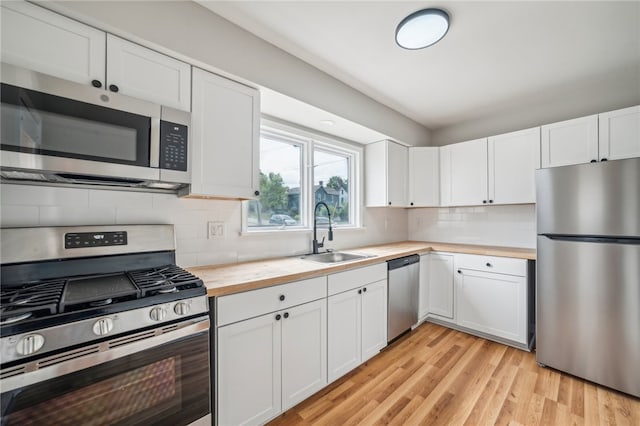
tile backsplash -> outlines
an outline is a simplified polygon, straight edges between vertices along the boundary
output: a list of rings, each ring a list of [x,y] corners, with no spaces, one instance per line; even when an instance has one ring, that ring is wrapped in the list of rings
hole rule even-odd
[[[77,188],[4,184],[0,185],[0,223],[2,227],[98,225],[113,224],[174,224],[176,233],[176,249],[177,263],[182,266],[192,266],[238,262],[263,258],[301,254],[310,252],[312,235],[309,231],[273,232],[250,235],[241,235],[241,223],[242,205],[240,201],[187,199],[168,194]],[[364,229],[339,229],[334,232],[334,241],[327,243],[328,247],[338,249],[405,240],[407,239],[407,211],[403,209],[364,209]],[[224,237],[207,239],[207,222],[223,222]]]
[[[536,248],[536,227],[535,204],[525,205],[504,205],[468,207],[433,208],[411,209],[408,213],[408,233],[409,239],[426,241],[503,246],[530,248]]]

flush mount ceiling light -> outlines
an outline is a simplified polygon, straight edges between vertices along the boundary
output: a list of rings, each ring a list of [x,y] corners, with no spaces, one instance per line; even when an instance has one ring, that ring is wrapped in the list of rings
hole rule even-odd
[[[432,45],[442,39],[449,29],[449,15],[441,9],[430,8],[417,11],[409,15],[401,21],[396,30],[396,43],[401,47],[412,50],[424,48]]]

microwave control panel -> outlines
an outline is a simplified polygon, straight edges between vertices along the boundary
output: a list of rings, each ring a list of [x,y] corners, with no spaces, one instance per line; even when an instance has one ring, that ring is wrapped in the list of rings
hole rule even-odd
[[[188,128],[186,125],[178,124],[166,121],[160,121],[160,160],[159,164],[161,169],[175,170],[182,171],[187,171],[187,138]]]

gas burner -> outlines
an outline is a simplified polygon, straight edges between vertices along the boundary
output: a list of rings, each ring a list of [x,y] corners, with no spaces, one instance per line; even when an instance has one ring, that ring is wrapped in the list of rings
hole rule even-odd
[[[178,292],[178,289],[174,286],[170,288],[165,288],[158,290],[158,293],[166,294],[169,293],[173,293]]]
[[[9,317],[3,318],[5,319],[0,320],[0,325],[3,325],[15,323],[29,318],[34,314],[31,312],[27,312],[25,313],[20,315]]]
[[[190,273],[175,265],[166,265],[152,270],[134,271],[127,273],[142,293],[141,297],[145,297],[157,294],[161,294],[172,293],[191,288],[198,287],[203,285],[201,280]]]
[[[108,298],[107,299],[95,301],[90,302],[89,305],[92,307],[98,307],[108,305],[112,303],[114,299]]]
[[[17,287],[7,287],[3,286],[0,290],[0,324],[7,324],[14,323],[34,317],[42,317],[52,315],[58,312],[58,305],[61,299],[65,281],[63,280],[53,280],[27,284]]]

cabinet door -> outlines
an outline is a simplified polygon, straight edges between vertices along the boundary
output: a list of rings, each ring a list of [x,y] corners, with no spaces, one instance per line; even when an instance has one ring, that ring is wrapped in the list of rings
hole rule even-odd
[[[440,179],[439,156],[439,147],[409,147],[409,197],[407,201],[409,206],[420,207],[438,206],[440,202]]]
[[[282,332],[282,410],[287,410],[324,387],[327,383],[327,303],[326,298],[294,307],[283,311]]]
[[[362,350],[361,363],[374,356],[383,348],[387,345],[387,279],[365,285],[362,289]]]
[[[105,83],[105,33],[76,21],[26,2],[2,2],[1,24],[1,41],[2,61],[42,73],[88,85],[94,80]]]
[[[535,170],[540,168],[540,127],[534,128],[488,138],[488,165],[489,187],[489,203],[502,204],[535,203]]]
[[[640,157],[640,106],[632,107],[605,113],[599,115],[599,160],[613,160],[637,157]]]
[[[193,89],[191,169],[192,173],[191,195],[196,195],[226,198],[246,199],[254,197],[259,189],[259,94],[256,90],[200,69],[193,68]]]
[[[428,300],[429,290],[428,284],[429,284],[429,254],[425,255],[421,255],[420,258],[419,281],[419,321],[423,320],[429,312]]]
[[[358,293],[358,288],[328,297],[328,381],[331,382],[342,376],[359,365],[361,358],[361,320],[362,316],[361,309],[361,294]]]
[[[585,163],[598,160],[598,115],[593,115],[580,118],[542,126],[541,129],[541,165],[543,168]]]
[[[527,319],[526,290],[526,277],[484,272],[465,269],[461,269],[462,274],[456,274],[457,288],[457,323],[461,326],[523,344],[527,344],[526,323]]]
[[[191,68],[188,64],[109,34],[107,38],[107,89],[117,91],[126,95],[182,110],[191,111]]]
[[[428,309],[429,313],[447,319],[454,319],[454,288],[453,255],[448,255],[431,253],[429,256],[429,278]]]
[[[408,190],[407,186],[408,172],[408,148],[399,144],[389,141],[387,146],[388,152],[387,164],[388,206],[403,207],[407,205],[407,200]]]
[[[281,413],[281,320],[277,321],[274,313],[217,328],[217,401],[218,425],[260,424]]]
[[[441,169],[448,175],[442,182],[442,192],[447,193],[446,200],[448,200],[447,205],[456,206],[477,205],[486,204],[488,200],[487,185],[488,181],[487,162],[487,139],[479,139],[471,141],[449,145],[444,147],[447,154],[443,156],[443,160],[449,163]]]

